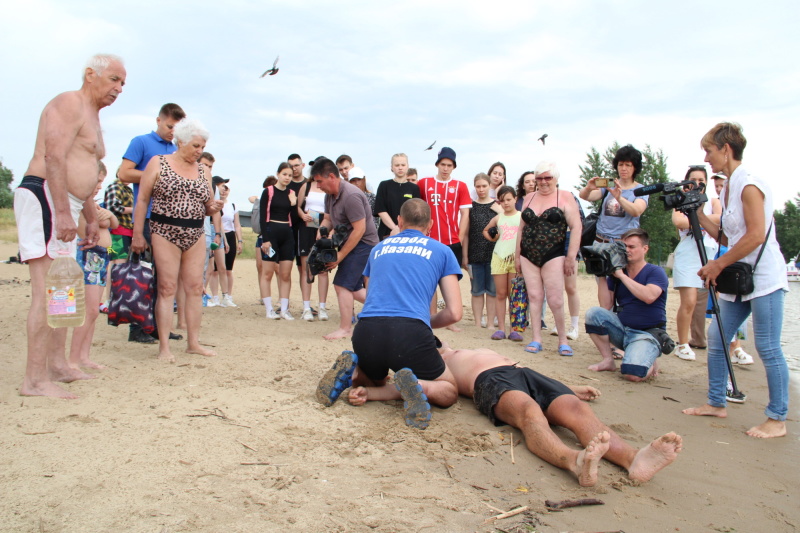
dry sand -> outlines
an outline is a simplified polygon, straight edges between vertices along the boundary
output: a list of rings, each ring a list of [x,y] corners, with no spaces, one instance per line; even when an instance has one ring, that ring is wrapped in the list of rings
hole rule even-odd
[[[18,396],[25,365],[25,322],[30,293],[27,266],[0,264],[0,329],[3,373],[0,394],[2,409],[0,530],[18,532],[128,531],[132,532],[373,531],[387,532],[490,531],[794,531],[800,528],[800,450],[796,418],[790,419],[787,438],[762,441],[745,436],[743,431],[762,421],[767,392],[763,368],[759,362],[736,373],[748,403],[729,407],[729,419],[688,417],[679,410],[705,402],[705,351],[693,363],[664,355],[661,376],[652,384],[631,384],[610,373],[594,374],[585,368],[600,359],[585,333],[573,345],[576,355],[569,359],[556,354],[557,337],[545,336],[545,354],[526,354],[518,343],[489,341],[490,330],[471,326],[468,304],[461,334],[444,331],[440,335],[457,348],[489,347],[567,383],[595,385],[604,395],[593,405],[600,418],[637,448],[669,430],[683,435],[685,448],[675,463],[646,485],[632,486],[622,469],[603,461],[596,488],[580,488],[572,476],[541,461],[526,450],[519,431],[495,427],[465,398],[448,410],[434,409],[432,424],[423,432],[405,427],[400,402],[373,402],[357,409],[342,401],[326,409],[313,400],[316,382],[349,341],[326,342],[321,336],[335,329],[338,312],[331,289],[331,322],[267,321],[258,300],[254,261],[237,261],[234,294],[239,309],[205,308],[201,338],[220,353],[215,359],[186,355],[183,342],[174,343],[177,365],[156,361],[156,347],[127,343],[127,327],[111,328],[100,315],[92,358],[108,366],[93,379],[65,386],[81,399],[68,401]],[[606,505],[547,512],[543,501],[599,497]],[[584,310],[596,301],[594,280],[588,277],[579,279]],[[530,506],[530,512],[485,525],[485,519],[518,506]],[[15,254],[15,244],[0,244],[0,258]],[[669,317],[674,317],[678,293],[669,292]],[[572,433],[558,429],[565,442],[578,447]],[[299,317],[297,280],[293,287],[295,315]],[[461,282],[464,301],[469,302],[467,282]],[[515,464],[510,460],[513,435]]]

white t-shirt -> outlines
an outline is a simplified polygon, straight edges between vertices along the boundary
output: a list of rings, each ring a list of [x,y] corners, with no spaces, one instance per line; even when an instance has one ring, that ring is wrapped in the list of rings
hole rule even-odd
[[[223,208],[221,217],[223,233],[226,233],[235,231],[234,218],[235,213],[238,213],[238,209],[234,206],[236,205],[226,201]]]
[[[769,237],[765,244],[763,253],[755,269],[754,278],[755,291],[742,297],[742,301],[746,301],[769,294],[779,289],[788,290],[788,283],[783,256],[776,238],[776,230],[773,220],[773,200],[770,188],[766,180],[749,173],[741,164],[726,182],[720,194],[722,205],[722,224],[723,230],[728,239],[728,249],[732,248],[745,234],[747,230],[741,198],[742,192],[747,185],[754,185],[764,194],[765,236],[769,231]],[[762,246],[758,246],[741,261],[754,266]],[[720,298],[731,302],[735,301],[736,296],[720,293]],[[726,188],[730,188],[727,205],[725,202]]]

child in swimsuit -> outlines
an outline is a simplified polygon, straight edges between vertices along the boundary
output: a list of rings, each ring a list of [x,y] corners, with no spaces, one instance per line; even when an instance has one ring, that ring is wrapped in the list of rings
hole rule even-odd
[[[491,270],[495,285],[496,295],[496,310],[499,328],[491,337],[492,340],[501,340],[506,338],[505,318],[506,314],[507,300],[511,278],[517,276],[517,272],[515,264],[515,251],[520,222],[520,213],[515,207],[516,194],[513,188],[509,186],[503,186],[498,189],[497,199],[504,212],[494,217],[485,228],[483,232],[485,238],[495,243],[491,264]],[[512,331],[508,336],[509,340],[521,342],[523,338],[520,331]],[[491,228],[497,228],[497,232],[493,237],[490,232]]]

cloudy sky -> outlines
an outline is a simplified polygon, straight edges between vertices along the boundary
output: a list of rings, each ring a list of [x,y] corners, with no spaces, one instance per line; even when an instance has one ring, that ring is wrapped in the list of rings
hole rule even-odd
[[[207,149],[217,157],[216,173],[230,178],[235,203],[259,192],[262,180],[294,151],[305,160],[348,153],[366,173],[371,188],[389,177],[390,155],[404,151],[423,176],[434,174],[435,151],[422,151],[433,141],[456,149],[458,167],[455,176],[467,182],[498,159],[506,164],[511,182],[544,158],[555,160],[562,169],[562,186],[574,187],[587,151],[593,146],[602,151],[615,141],[660,149],[667,155],[672,179],[681,180],[687,165],[703,162],[698,140],[714,124],[725,119],[742,123],[748,142],[744,162],[755,172],[770,179],[778,206],[800,192],[800,183],[788,163],[800,119],[799,4],[795,1],[674,1],[670,2],[562,0],[557,2],[525,1],[292,1],[160,2],[1,0],[0,64],[5,78],[0,86],[0,159],[21,179],[32,153],[38,117],[44,105],[59,92],[79,88],[85,59],[99,51],[123,56],[128,74],[126,89],[115,104],[101,112],[109,167],[115,168],[132,137],[153,130],[160,105],[175,101],[212,132]],[[258,78],[279,54],[279,75]],[[544,147],[535,140],[544,132],[550,134]]]

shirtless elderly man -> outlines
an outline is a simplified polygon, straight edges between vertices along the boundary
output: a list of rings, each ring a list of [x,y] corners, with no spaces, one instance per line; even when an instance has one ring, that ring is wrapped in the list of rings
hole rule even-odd
[[[459,394],[473,398],[478,409],[497,425],[508,424],[522,431],[529,450],[540,458],[575,475],[581,486],[593,486],[597,481],[598,464],[602,457],[628,470],[631,481],[648,482],[656,473],[673,462],[682,448],[682,438],[674,433],[667,433],[640,450],[636,450],[600,421],[589,406],[579,400],[593,400],[601,395],[597,389],[587,386],[570,387],[527,368],[516,366],[515,362],[488,349],[470,350],[454,350],[446,345],[440,349],[443,358],[456,380]],[[579,451],[566,446],[550,428],[551,424],[567,428],[576,435],[585,449]],[[362,403],[356,390],[350,397],[351,403],[358,404]]]
[[[69,366],[65,357],[66,328],[51,329],[47,324],[45,278],[53,258],[57,257],[59,248],[67,243],[74,257],[78,218],[82,210],[86,221],[84,249],[92,248],[97,244],[98,228],[95,203],[92,196],[96,187],[98,162],[106,155],[98,112],[116,101],[125,84],[126,72],[120,57],[100,53],[89,59],[85,68],[81,89],[60,94],[47,104],[40,117],[34,154],[22,182],[15,192],[14,208],[19,237],[20,258],[29,263],[32,295],[27,321],[28,351],[26,373],[20,393],[24,395],[37,395],[73,399],[78,397],[54,383],[87,379],[93,377]]]

